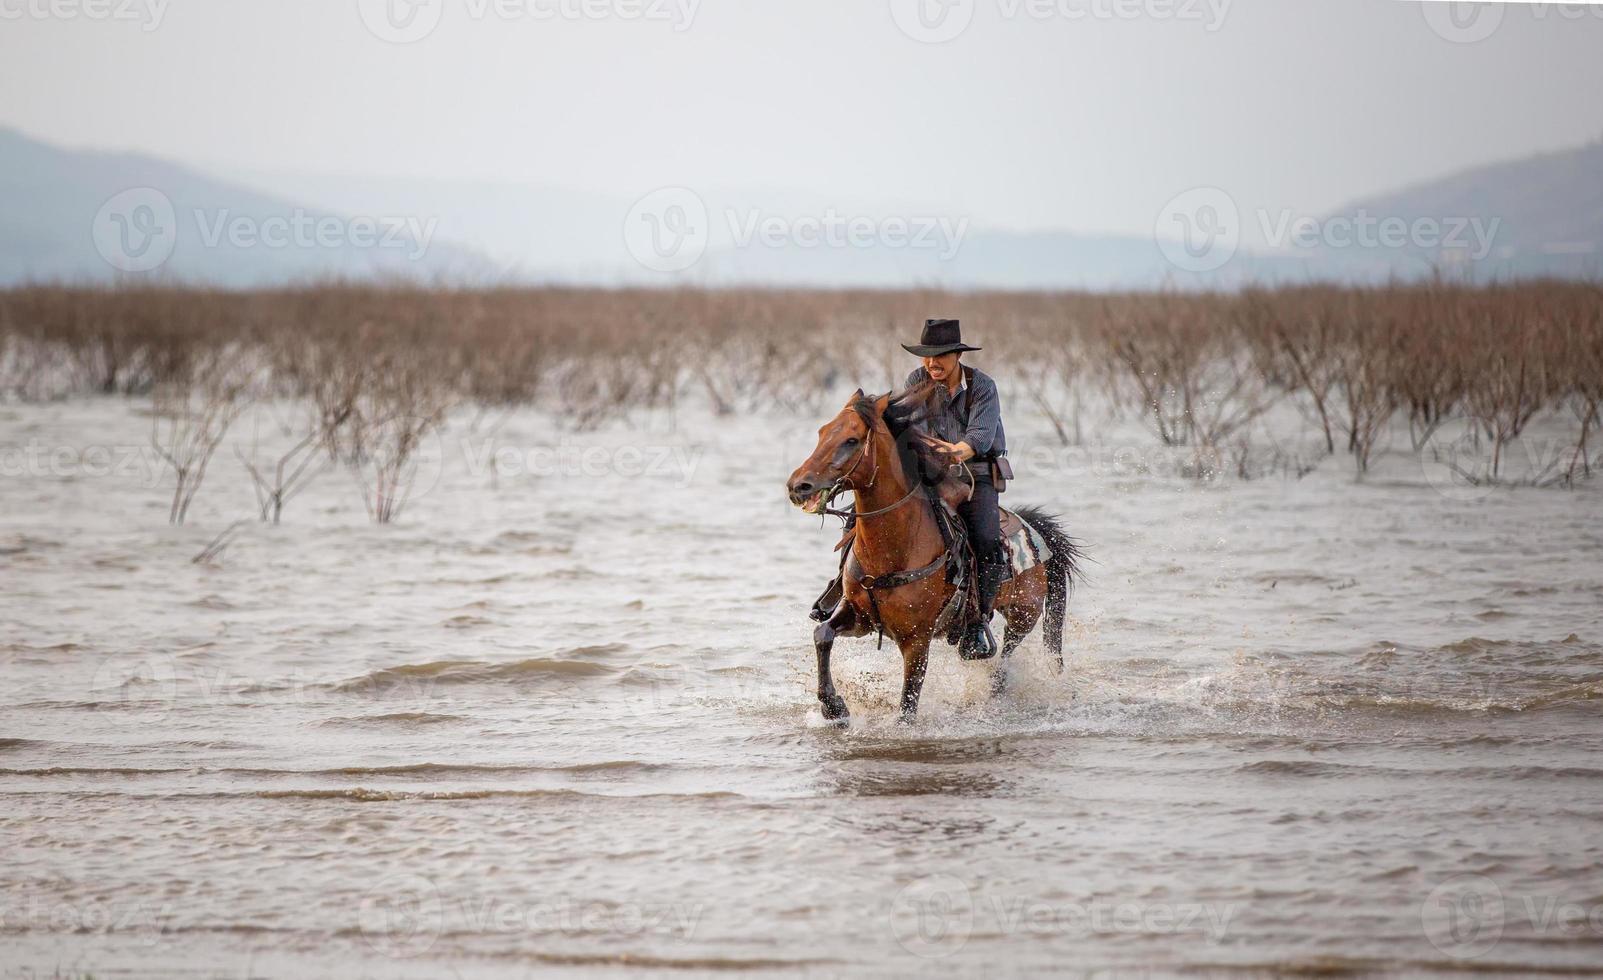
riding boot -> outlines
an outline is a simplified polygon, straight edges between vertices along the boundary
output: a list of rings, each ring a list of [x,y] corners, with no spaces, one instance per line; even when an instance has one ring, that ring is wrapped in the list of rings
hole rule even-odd
[[[979,660],[993,658],[999,650],[989,626],[989,621],[994,610],[994,603],[1001,584],[1006,577],[1007,565],[987,561],[979,566],[976,585],[978,593],[978,619],[968,625],[959,648],[959,656],[965,660]]]
[[[825,622],[830,618],[842,597],[843,593],[842,579],[844,575],[837,575],[826,587],[824,591],[814,603],[809,613],[809,618],[818,622]]]

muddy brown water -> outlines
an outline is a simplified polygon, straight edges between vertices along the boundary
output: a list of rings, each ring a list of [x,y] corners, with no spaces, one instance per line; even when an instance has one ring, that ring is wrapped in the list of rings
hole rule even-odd
[[[415,494],[395,526],[370,525],[351,474],[331,469],[288,506],[283,526],[243,525],[214,563],[190,559],[255,504],[232,447],[270,417],[241,421],[183,527],[173,529],[137,403],[97,400],[0,408],[0,677],[0,975],[389,977],[728,972],[761,974],[1454,972],[1603,971],[1603,509],[1598,490],[1484,490],[1432,473],[1397,438],[1362,485],[1339,456],[1305,477],[1200,483],[1166,470],[1139,432],[1108,429],[1095,449],[1022,459],[1009,499],[1055,509],[1098,561],[1074,596],[1062,677],[1033,638],[1015,659],[1008,695],[989,697],[991,664],[963,664],[939,647],[916,727],[893,722],[897,655],[863,639],[837,644],[838,682],[855,715],[845,731],[819,721],[805,609],[831,565],[835,530],[790,508],[780,484],[810,448],[819,417],[662,417],[566,437],[535,413],[509,419],[490,444],[460,419],[429,447]],[[1018,447],[1049,445],[1044,421],[1009,420]]]

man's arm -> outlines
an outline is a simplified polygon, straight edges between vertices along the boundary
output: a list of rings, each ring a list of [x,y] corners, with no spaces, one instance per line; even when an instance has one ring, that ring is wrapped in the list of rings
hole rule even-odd
[[[963,438],[959,445],[966,443],[975,455],[985,455],[992,449],[1000,423],[1000,405],[998,392],[994,383],[988,379],[975,378],[969,392],[970,403],[968,424]]]

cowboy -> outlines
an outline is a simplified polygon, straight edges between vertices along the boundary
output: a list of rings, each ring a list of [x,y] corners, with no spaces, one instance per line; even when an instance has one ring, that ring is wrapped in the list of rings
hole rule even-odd
[[[922,365],[907,376],[907,388],[931,380],[945,387],[951,430],[964,433],[956,443],[933,439],[933,443],[966,466],[974,488],[968,500],[957,507],[976,557],[979,618],[967,627],[958,651],[964,659],[984,659],[995,654],[997,646],[988,626],[998,590],[1007,575],[1007,560],[1002,547],[997,493],[1005,486],[1006,462],[998,463],[1007,453],[997,386],[988,375],[960,363],[963,352],[982,350],[962,343],[958,319],[929,319],[925,323],[919,344],[903,344],[903,348],[922,359]]]

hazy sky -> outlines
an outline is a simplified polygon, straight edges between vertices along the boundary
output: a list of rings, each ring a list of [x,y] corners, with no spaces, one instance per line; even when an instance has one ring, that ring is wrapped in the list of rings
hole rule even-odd
[[[976,225],[1148,234],[1164,200],[1193,185],[1219,185],[1246,202],[1312,211],[1475,164],[1583,143],[1603,133],[1603,7],[1508,6],[1497,23],[1460,21],[1455,42],[1435,31],[1420,3],[1383,0],[431,0],[410,10],[398,0],[0,0],[0,122],[69,145],[135,149],[215,169],[495,178],[637,196],[661,185],[798,190],[822,200],[916,202],[971,215]],[[425,38],[403,45],[380,39],[429,28]]]

